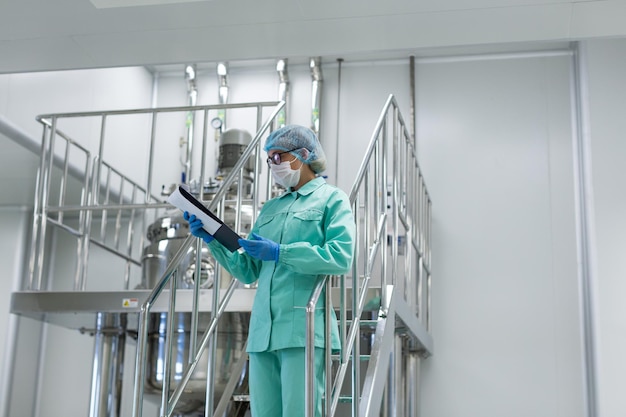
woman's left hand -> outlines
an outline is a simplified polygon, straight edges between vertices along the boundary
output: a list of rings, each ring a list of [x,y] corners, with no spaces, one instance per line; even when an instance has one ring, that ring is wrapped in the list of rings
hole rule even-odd
[[[271,240],[262,237],[254,233],[251,234],[252,239],[249,240],[245,239],[239,239],[238,242],[249,255],[257,259],[264,261],[273,261],[277,262],[279,258],[279,244]]]

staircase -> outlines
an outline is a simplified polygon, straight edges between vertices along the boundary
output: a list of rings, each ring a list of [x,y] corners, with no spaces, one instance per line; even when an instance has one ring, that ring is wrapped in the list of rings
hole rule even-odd
[[[390,96],[384,106],[371,138],[350,195],[357,228],[357,252],[350,277],[351,303],[347,303],[347,277],[328,278],[314,290],[307,309],[307,362],[306,375],[309,387],[314,386],[313,359],[314,309],[324,285],[328,295],[338,284],[342,300],[339,311],[342,340],[342,352],[336,359],[330,355],[330,337],[326,337],[327,396],[325,406],[325,416],[335,416],[339,402],[351,403],[351,415],[365,417],[381,415],[382,400],[385,396],[385,415],[415,416],[417,409],[415,401],[418,396],[417,384],[419,357],[426,358],[432,353],[432,339],[429,333],[430,291],[430,218],[431,202],[417,162],[415,146],[401,115],[394,97]],[[362,320],[367,307],[365,295],[372,284],[380,287],[380,303],[375,320]],[[361,355],[360,339],[364,328],[374,328],[371,352],[367,355]],[[313,389],[307,389],[306,417],[314,417]],[[351,389],[349,396],[342,395],[342,389],[348,383]],[[367,363],[364,379],[361,375],[363,361]],[[352,320],[346,319],[349,312]]]
[[[38,118],[44,127],[41,163],[37,183],[28,292],[13,293],[13,313],[50,320],[51,311],[96,314],[96,353],[114,345],[109,340],[111,331],[136,338],[132,416],[143,416],[151,320],[158,312],[164,319],[165,335],[177,334],[176,316],[182,312],[190,318],[188,358],[182,371],[174,361],[175,337],[165,337],[160,406],[161,416],[180,415],[177,405],[198,371],[199,363],[206,364],[206,394],[203,402],[206,416],[244,416],[247,396],[239,391],[246,363],[245,347],[233,363],[219,399],[213,398],[219,326],[228,312],[249,311],[254,290],[224,275],[218,265],[213,265],[213,288],[206,290],[195,284],[181,288],[189,274],[188,254],[202,254],[203,243],[190,235],[183,240],[154,287],[132,289],[132,279],[146,263],[141,254],[147,224],[171,210],[162,196],[153,194],[158,120],[171,113],[192,112],[204,120],[198,198],[221,217],[232,213],[231,227],[244,236],[256,219],[258,208],[278,191],[272,188],[268,169],[263,172],[262,141],[275,126],[284,102],[238,104],[47,115]],[[336,356],[327,345],[325,416],[417,416],[419,362],[433,353],[430,332],[431,201],[416,157],[416,149],[393,95],[384,104],[350,194],[357,230],[356,257],[351,271],[347,275],[326,277],[313,291],[307,309],[307,335],[314,335],[313,309],[320,295],[325,293],[327,306],[333,305],[339,318],[342,349]],[[205,172],[209,118],[212,111],[255,110],[256,135],[212,191],[205,186],[209,175]],[[143,117],[149,136],[146,179],[132,179],[103,161],[103,151],[112,119],[130,116]],[[52,226],[76,239],[76,262],[72,291],[43,291],[50,286],[45,273],[50,266],[49,230]],[[122,290],[106,293],[89,291],[87,277],[91,275],[89,253],[95,247],[121,259],[124,272]],[[113,387],[106,375],[115,367],[117,357],[95,358],[89,417],[118,415],[107,403]],[[100,126],[94,150],[80,145],[67,131],[60,128],[61,121],[95,118]],[[306,417],[313,417],[313,344],[308,336],[306,350]],[[121,325],[119,317],[137,317],[137,326]],[[194,271],[204,271],[201,256],[195,256]],[[50,195],[58,195],[58,204],[52,203]]]

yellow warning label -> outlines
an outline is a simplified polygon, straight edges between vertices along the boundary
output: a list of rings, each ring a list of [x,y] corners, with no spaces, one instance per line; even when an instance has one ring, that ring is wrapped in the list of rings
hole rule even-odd
[[[123,308],[134,308],[138,307],[138,299],[136,298],[126,298],[124,299],[123,300]]]

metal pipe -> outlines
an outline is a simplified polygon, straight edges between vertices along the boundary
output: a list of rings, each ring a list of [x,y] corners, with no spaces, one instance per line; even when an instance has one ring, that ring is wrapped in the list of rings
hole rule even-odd
[[[206,179],[206,161],[207,145],[208,141],[209,115],[208,110],[205,109],[203,112],[203,126],[202,137],[201,160],[201,166],[199,182],[200,188],[199,192],[200,200],[204,201],[205,198],[204,193],[204,186]]]
[[[397,118],[398,110],[395,106],[393,109],[392,130],[392,156],[393,160],[392,169],[391,211],[392,221],[392,254],[392,263],[391,267],[392,285],[397,285],[398,283],[396,279],[397,275],[398,251],[398,222],[399,212],[398,208],[399,190],[400,185],[398,179],[400,172],[399,162],[400,156],[397,124]]]
[[[311,128],[319,138],[320,132],[320,120],[322,96],[322,83],[323,81],[321,65],[321,57],[310,58],[310,68],[312,80],[312,105],[311,124]]]
[[[144,384],[145,375],[147,364],[147,357],[146,350],[148,334],[150,310],[151,305],[147,303],[144,303],[141,308],[138,321],[138,333],[135,364],[133,402],[132,413],[132,417],[142,417],[143,404]]]
[[[193,307],[193,311],[197,312],[199,304],[200,281],[201,277],[202,257],[201,255],[204,242],[199,238],[196,243],[196,250],[195,269],[196,273],[194,285]],[[201,159],[200,188],[200,199],[204,201],[204,186],[206,153],[208,130],[208,110],[204,110],[203,115],[202,150]],[[195,352],[197,344],[198,314],[192,314],[191,321],[189,356],[188,361],[191,361],[191,358],[195,356]]]
[[[218,77],[218,100],[219,104],[224,105],[228,103],[229,86],[228,75],[228,64],[225,62],[218,62],[216,69]],[[218,109],[218,116],[222,121],[222,125],[221,129],[222,131],[226,130],[227,122],[226,116],[227,117],[225,108]]]
[[[41,208],[40,233],[38,252],[39,257],[38,262],[36,283],[33,289],[36,290],[41,290],[43,269],[43,258],[45,246],[45,241],[47,217],[46,208],[49,202],[50,182],[52,171],[55,138],[56,134],[57,118],[53,118],[50,133],[49,147],[48,154],[44,156],[48,159],[47,168],[43,170],[41,193],[41,200],[42,204]]]
[[[207,350],[208,354],[206,380],[205,405],[205,416],[209,416],[213,413],[214,407],[215,374],[217,347],[217,331],[219,324],[218,320],[220,316],[216,308],[214,307],[211,314],[212,322],[215,322],[215,327],[211,336],[209,337]],[[216,261],[215,267],[213,288],[212,301],[212,306],[219,306],[221,282],[222,273],[220,268]],[[220,218],[224,218],[225,203],[224,198],[221,199],[218,214]]]
[[[388,133],[388,123],[386,117],[383,122],[383,127],[381,131],[382,136],[382,140],[380,143],[380,161],[382,173],[378,178],[380,178],[382,193],[377,195],[381,203],[380,208],[382,213],[386,212],[386,200],[388,191],[387,178],[387,162],[386,157],[387,153]],[[386,311],[391,307],[386,302],[391,298],[387,296],[389,290],[388,285],[388,280],[386,272],[387,264],[387,260],[386,239],[382,242],[382,246],[386,248],[382,252],[380,268],[381,284],[381,300],[383,303],[383,310]]]
[[[106,208],[101,211],[101,225],[100,238],[103,243],[106,241],[106,233],[108,218],[107,214],[108,212]],[[105,207],[109,205],[110,201],[110,194],[111,174],[111,170],[108,168],[105,183],[106,183],[104,200],[103,204]],[[59,206],[63,206],[60,203]]]
[[[338,174],[339,168],[339,160],[340,126],[340,114],[341,84],[341,74],[343,59],[341,58],[337,58],[338,69],[337,80],[337,105],[336,130],[335,145],[336,143],[335,152],[335,185],[337,185],[339,176]]]
[[[115,223],[114,244],[116,250],[119,250],[120,239],[121,235],[122,210],[118,208]],[[122,205],[124,198],[124,186],[125,182],[121,180],[120,186],[118,203]]]
[[[325,397],[326,399],[324,416],[331,416],[331,403],[330,396],[332,393],[332,335],[331,323],[332,317],[331,279],[327,278],[325,288],[325,309],[324,307],[325,339],[324,349],[325,357]]]
[[[136,211],[135,209],[131,209],[130,218],[129,218],[127,234],[127,243],[128,241],[127,250],[127,255],[130,259],[132,252],[134,237],[134,223]],[[124,285],[124,290],[128,290],[130,283],[130,263],[127,262],[127,266],[126,271]],[[137,184],[133,184],[133,190],[131,196],[131,201],[135,201],[137,189]]]
[[[64,158],[63,173],[60,180],[61,182],[59,188],[59,206],[63,206],[65,203],[66,192],[68,172],[69,166],[69,162],[70,144],[66,143]],[[58,222],[63,222],[63,213],[59,213],[58,218]]]
[[[163,364],[163,374],[161,400],[161,411],[162,415],[168,408],[169,395],[171,382],[172,356],[174,348],[175,333],[178,333],[174,331],[174,327],[176,311],[176,298],[178,274],[178,269],[175,269],[170,280],[170,288],[166,327],[166,335],[165,352]],[[169,416],[169,412],[165,415]]]
[[[121,397],[121,375],[122,371],[120,355],[123,359],[125,340],[120,314],[103,313],[99,311],[96,315],[94,350],[90,396],[89,417],[116,417],[120,415]]]
[[[181,179],[181,183],[188,183],[192,175],[193,157],[193,142],[195,118],[195,110],[188,110],[186,118],[186,142],[184,166],[185,170]],[[197,100],[196,66],[195,64],[191,64],[185,66],[185,78],[187,83],[188,103],[189,106],[196,106]]]
[[[420,396],[420,386],[419,382],[420,368],[420,359],[413,345],[413,340],[406,340],[406,347],[408,351],[406,369],[408,374],[406,379],[407,383],[405,387],[405,398],[407,399],[404,416],[418,416],[419,412]]]
[[[305,309],[306,319],[305,367],[305,417],[315,417],[315,395],[316,391],[315,374],[315,314],[317,302],[329,277],[324,277],[324,279],[318,281],[314,289]]]
[[[27,289],[32,290],[36,290],[35,285],[35,275],[38,274],[38,267],[40,264],[43,253],[38,252],[37,248],[39,248],[38,241],[43,238],[40,233],[41,219],[41,211],[43,200],[42,196],[43,182],[43,174],[45,170],[45,158],[48,127],[44,125],[43,133],[41,143],[40,163],[36,176],[35,193],[32,224],[32,230],[30,248],[29,271],[29,280]]]
[[[386,397],[386,406],[384,411],[388,417],[396,417],[397,406],[401,405],[401,399],[399,387],[401,386],[397,378],[402,365],[402,356],[400,351],[399,353],[399,336],[396,334],[393,335],[392,347],[389,362],[387,378]]]
[[[91,203],[97,205],[99,201],[100,183],[100,176],[102,171],[103,159],[103,155],[105,140],[106,127],[107,119],[107,115],[103,114],[101,120],[101,125],[100,132],[99,145],[97,157],[97,162],[94,177],[95,181],[92,196],[91,194],[92,199]]]
[[[289,96],[289,87],[290,83],[287,69],[288,61],[287,59],[280,59],[277,63],[276,69],[279,78],[278,99],[287,103]],[[288,118],[287,111],[287,106],[285,105],[277,117],[277,125],[279,128],[285,126],[287,123]]]
[[[431,316],[432,301],[431,288],[432,276],[430,270],[430,244],[429,242],[428,251],[428,255],[426,259],[428,260],[428,266],[426,271],[427,275],[426,290],[427,297],[426,308],[426,330],[430,331],[432,327],[431,324],[432,314]],[[431,214],[431,208],[432,206],[429,199],[427,209],[427,214],[428,218],[427,229],[430,243],[430,239],[431,221],[432,223]]]
[[[51,114],[44,114],[36,116],[36,120],[43,124],[51,124],[45,119],[58,118],[56,119],[67,118],[95,117],[123,115],[144,114],[155,114],[177,112],[189,110],[213,110],[238,109],[264,107],[274,107],[279,105],[280,101],[268,101],[266,102],[255,102],[207,105],[195,106],[182,106],[151,108],[142,108],[126,110],[97,111]],[[63,136],[60,131],[58,136]],[[78,144],[74,143],[74,145],[79,146]]]
[[[359,276],[353,277],[353,281],[352,296],[352,322],[351,327],[352,355],[352,374],[351,372],[352,380],[351,386],[352,402],[352,416],[358,416],[359,402],[361,390],[360,363],[360,325],[361,311],[359,306],[360,290]],[[368,279],[369,275],[365,275],[364,281]]]
[[[416,139],[416,104],[415,77],[415,56],[411,54],[410,59],[410,109],[411,131],[411,136],[415,144],[417,144]]]
[[[598,368],[595,294],[597,287],[597,277],[595,235],[593,187],[591,163],[591,141],[589,115],[588,96],[587,52],[586,43],[575,42],[571,65],[572,74],[570,87],[573,99],[572,114],[573,148],[574,152],[573,157],[575,184],[577,249],[580,311],[583,359],[584,387],[584,399],[587,417],[593,417],[599,416],[597,366]]]
[[[149,203],[152,190],[152,179],[153,167],[154,151],[156,139],[156,131],[157,117],[158,113],[154,112],[152,114],[151,131],[149,149],[148,169],[147,178],[145,199],[145,203]],[[100,157],[102,154],[100,152]]]
[[[39,347],[37,353],[37,367],[34,384],[35,386],[35,395],[33,399],[33,416],[42,416],[41,409],[43,393],[44,379],[43,377],[45,368],[45,363],[47,351],[46,347],[48,340],[48,331],[50,324],[46,323],[42,323]]]

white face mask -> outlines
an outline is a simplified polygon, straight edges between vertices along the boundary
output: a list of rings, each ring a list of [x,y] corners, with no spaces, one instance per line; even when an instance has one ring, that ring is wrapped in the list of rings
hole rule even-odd
[[[291,169],[291,163],[298,159],[294,159],[294,161],[289,161],[281,162],[279,165],[271,164],[270,167],[274,180],[279,184],[288,189],[297,185],[300,179],[300,169]]]

